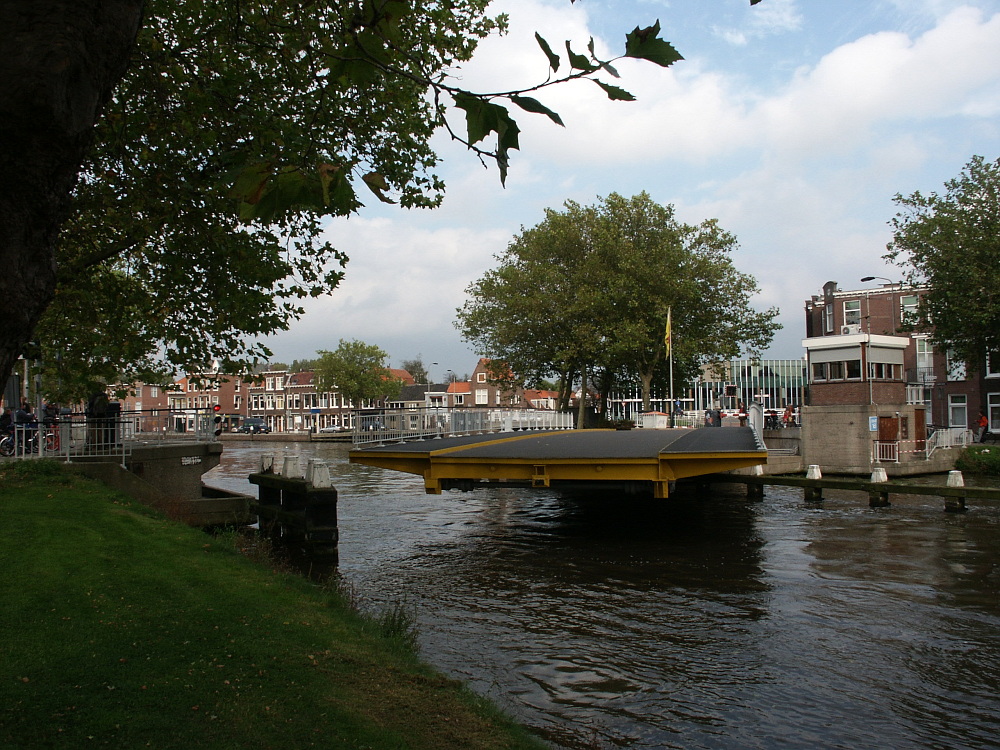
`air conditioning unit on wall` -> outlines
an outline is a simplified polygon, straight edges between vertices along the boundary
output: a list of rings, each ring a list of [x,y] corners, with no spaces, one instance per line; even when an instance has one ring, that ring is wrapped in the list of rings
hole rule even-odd
[[[841,328],[841,335],[847,335],[858,334],[860,331],[860,326],[857,324],[852,324],[850,325],[843,325]]]

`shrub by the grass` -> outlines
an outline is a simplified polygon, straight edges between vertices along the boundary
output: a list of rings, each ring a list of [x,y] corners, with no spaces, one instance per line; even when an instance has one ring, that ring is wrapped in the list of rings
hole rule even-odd
[[[981,445],[975,444],[966,447],[956,461],[956,468],[965,473],[1000,476],[1000,445]]]

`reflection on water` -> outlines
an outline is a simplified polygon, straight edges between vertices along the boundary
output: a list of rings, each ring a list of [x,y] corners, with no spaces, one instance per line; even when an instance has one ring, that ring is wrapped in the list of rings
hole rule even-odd
[[[822,505],[804,504],[797,490],[772,488],[762,503],[747,503],[739,492],[647,502],[610,497],[602,501],[570,501],[546,491],[496,489],[425,496],[421,478],[347,463],[345,445],[226,444],[222,466],[205,476],[208,484],[253,493],[246,480],[264,450],[326,459],[340,494],[341,571],[373,605],[405,600],[417,613],[424,658],[490,697],[554,745],[568,748],[838,748],[877,747],[911,748],[1000,747],[995,730],[1000,717],[1000,513],[995,505],[978,505],[965,515],[945,514],[937,497],[901,497],[891,509],[869,510],[864,494],[830,493]]]

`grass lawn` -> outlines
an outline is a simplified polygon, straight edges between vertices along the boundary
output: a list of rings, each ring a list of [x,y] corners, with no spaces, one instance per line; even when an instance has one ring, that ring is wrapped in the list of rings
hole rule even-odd
[[[231,538],[214,538],[156,515],[95,482],[70,475],[52,461],[20,461],[0,464],[0,746],[6,749],[79,747],[152,748],[535,748],[543,746],[466,688],[421,664],[404,638],[386,635],[375,620],[358,615],[341,596],[294,575],[275,572],[238,554]]]

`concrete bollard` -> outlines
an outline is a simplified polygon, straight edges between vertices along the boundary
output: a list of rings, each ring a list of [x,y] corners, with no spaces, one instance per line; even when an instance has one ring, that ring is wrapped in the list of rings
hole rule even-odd
[[[286,478],[302,479],[304,475],[300,460],[298,456],[285,456],[283,461],[282,476]]]
[[[332,487],[332,480],[330,474],[329,467],[326,462],[314,459],[310,459],[307,465],[305,477],[306,481],[315,488],[328,488]]]
[[[887,474],[883,467],[876,467],[873,468],[870,481],[873,483],[883,483],[888,481]]]
[[[819,465],[808,465],[806,477],[808,479],[821,479],[822,477]]]
[[[262,454],[260,457],[260,473],[264,473],[269,474],[274,472],[274,454]]]
[[[966,497],[962,495],[954,497],[949,496],[945,497],[945,511],[953,513],[962,513],[967,510],[966,501]],[[947,487],[964,488],[964,478],[960,470],[953,470],[949,472],[947,483]]]

